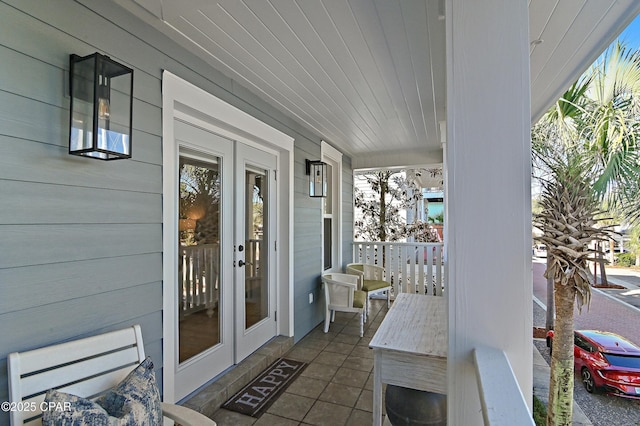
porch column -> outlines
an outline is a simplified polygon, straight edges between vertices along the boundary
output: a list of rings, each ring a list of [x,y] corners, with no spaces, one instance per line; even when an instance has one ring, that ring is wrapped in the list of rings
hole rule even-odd
[[[482,415],[471,350],[482,344],[505,351],[527,403],[531,406],[532,390],[532,290],[531,257],[530,134],[530,85],[527,1],[469,0],[446,0],[447,43],[447,132],[445,181],[447,258],[449,341],[448,370],[448,423],[455,425],[482,425]]]

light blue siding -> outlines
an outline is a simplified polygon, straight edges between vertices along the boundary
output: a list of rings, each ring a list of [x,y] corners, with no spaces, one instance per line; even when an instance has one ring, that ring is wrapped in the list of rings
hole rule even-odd
[[[294,259],[294,315],[296,339],[301,338],[322,320],[321,304],[308,305],[307,294],[313,291],[318,297],[321,266],[321,202],[308,197],[303,163],[306,158],[320,158],[320,139],[237,83],[110,2],[91,0],[80,3],[69,0],[31,1],[0,1],[0,178],[0,321],[4,326],[0,338],[0,401],[7,400],[6,357],[10,351],[19,351],[141,323],[147,352],[162,366],[162,116],[161,74],[166,69],[285,133],[295,138]],[[84,55],[98,51],[134,68],[133,158],[109,163],[67,155],[69,109],[68,64],[70,53]],[[349,256],[352,227],[350,160],[346,157],[343,177],[345,218],[343,230],[345,256]],[[0,414],[0,425],[8,420]]]

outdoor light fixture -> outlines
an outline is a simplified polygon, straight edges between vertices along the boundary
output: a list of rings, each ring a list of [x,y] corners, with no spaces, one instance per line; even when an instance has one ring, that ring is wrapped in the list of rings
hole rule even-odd
[[[74,54],[70,55],[70,121],[69,154],[85,156],[105,160],[131,158],[132,143],[131,136],[132,125],[133,81],[133,70],[112,60],[108,56],[97,53],[82,57]]]
[[[306,174],[309,175],[309,197],[326,197],[327,191],[327,163],[317,160],[306,160]]]

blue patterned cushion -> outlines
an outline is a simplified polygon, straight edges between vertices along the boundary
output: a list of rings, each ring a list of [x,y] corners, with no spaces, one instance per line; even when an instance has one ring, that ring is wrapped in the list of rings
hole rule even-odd
[[[55,409],[47,410],[43,412],[42,422],[43,426],[109,426],[109,414],[100,406],[93,401],[84,398],[54,390],[50,390],[46,392],[45,402],[55,404],[50,406],[64,407],[64,409]]]
[[[42,420],[44,426],[152,426],[162,424],[162,415],[159,391],[157,387],[151,359],[147,358],[121,382],[94,401],[53,390],[48,391],[44,402],[62,403],[70,403],[70,409],[44,411]]]

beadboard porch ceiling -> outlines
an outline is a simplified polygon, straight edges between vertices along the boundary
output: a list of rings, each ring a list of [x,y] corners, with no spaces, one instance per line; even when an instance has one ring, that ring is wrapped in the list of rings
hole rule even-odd
[[[354,168],[418,165],[427,166],[442,162],[440,123],[446,123],[445,0],[113,0],[201,57],[231,78],[236,80],[352,157]],[[532,122],[536,120],[630,22],[640,10],[640,2],[633,0],[604,1],[600,0],[529,0]]]

